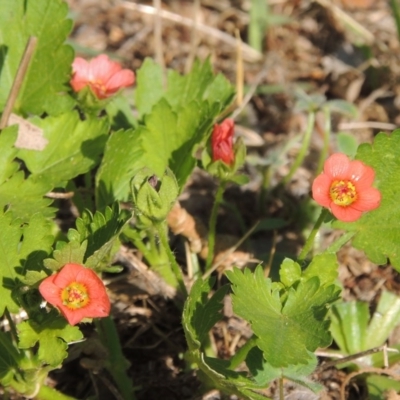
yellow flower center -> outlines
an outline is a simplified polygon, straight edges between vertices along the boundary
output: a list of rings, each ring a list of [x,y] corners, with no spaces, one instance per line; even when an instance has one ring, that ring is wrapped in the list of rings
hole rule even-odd
[[[63,289],[61,293],[61,298],[65,306],[72,310],[75,310],[86,306],[89,302],[89,298],[88,291],[85,285],[81,283],[77,282],[73,282]]]
[[[345,180],[336,180],[331,183],[330,189],[330,196],[334,204],[345,207],[351,205],[357,198],[357,194],[356,189],[354,185],[351,181]]]
[[[94,80],[89,82],[92,87],[97,89],[101,95],[105,95],[107,91],[106,86],[102,80]]]

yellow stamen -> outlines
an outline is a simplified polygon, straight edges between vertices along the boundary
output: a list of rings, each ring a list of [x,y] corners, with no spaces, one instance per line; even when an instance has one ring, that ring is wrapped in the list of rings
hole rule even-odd
[[[357,200],[357,194],[356,189],[354,185],[351,181],[345,180],[336,180],[331,183],[330,189],[330,196],[334,204],[345,207],[350,205]]]
[[[73,282],[63,289],[61,293],[61,298],[65,306],[72,310],[75,310],[86,306],[89,302],[89,298],[88,291],[85,285],[81,283],[77,282]]]

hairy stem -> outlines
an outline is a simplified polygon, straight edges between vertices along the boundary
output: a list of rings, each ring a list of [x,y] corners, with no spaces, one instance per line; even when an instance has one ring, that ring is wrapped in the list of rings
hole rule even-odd
[[[208,246],[208,251],[206,263],[206,272],[211,268],[214,255],[215,242],[216,232],[216,226],[217,220],[218,210],[223,198],[223,195],[226,183],[222,181],[218,187],[216,195],[211,213],[209,225]]]
[[[322,209],[320,215],[308,237],[304,246],[297,260],[300,264],[304,262],[308,254],[311,250],[314,244],[314,241],[317,234],[324,220],[328,214],[328,209]]]
[[[233,370],[237,368],[246,358],[250,350],[256,346],[256,337],[252,336],[236,353],[230,360],[230,364],[229,368]]]
[[[165,226],[162,224],[158,224],[157,228],[160,241],[166,253],[172,270],[178,283],[179,288],[185,299],[188,295],[187,290],[184,281],[182,271],[180,267],[176,261],[175,257],[169,245],[168,237],[167,236]]]
[[[95,325],[101,341],[108,351],[108,359],[106,365],[107,370],[111,375],[120,393],[125,400],[135,400],[135,398],[132,381],[127,374],[126,370],[127,370],[128,363],[123,354],[116,327],[111,317],[107,317],[105,318],[95,319]]]

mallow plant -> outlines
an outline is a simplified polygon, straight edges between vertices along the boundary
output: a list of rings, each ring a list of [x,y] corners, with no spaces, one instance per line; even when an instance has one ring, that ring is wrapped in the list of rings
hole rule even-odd
[[[209,61],[197,62],[186,76],[169,69],[166,74],[152,59],[146,59],[138,71],[127,70],[104,54],[89,60],[75,56],[73,49],[65,42],[72,28],[67,6],[62,0],[16,0],[0,2],[0,111],[2,115],[0,125],[0,316],[3,322],[0,334],[0,382],[5,391],[11,390],[27,398],[48,399],[72,399],[46,384],[49,372],[62,367],[70,346],[85,339],[82,327],[91,323],[108,355],[104,364],[121,399],[135,399],[135,377],[129,374],[113,318],[113,308],[101,274],[121,272],[121,267],[113,262],[123,247],[137,247],[148,265],[168,286],[178,311],[182,313],[182,324],[187,343],[187,367],[198,369],[206,385],[245,399],[265,399],[265,388],[277,381],[283,399],[283,379],[289,379],[318,393],[323,386],[309,378],[318,365],[315,350],[331,345],[329,308],[340,300],[340,288],[337,284],[337,250],[349,241],[374,263],[391,265],[400,271],[400,232],[398,228],[400,175],[400,131],[377,135],[372,144],[360,144],[353,161],[339,152],[328,157],[322,171],[311,184],[313,201],[321,207],[321,213],[297,257],[283,259],[277,281],[269,278],[262,263],[255,268],[234,268],[226,273],[229,282],[216,290],[214,286],[216,226],[216,217],[227,184],[244,184],[248,178],[240,172],[246,158],[246,149],[242,141],[234,139],[234,122],[228,115],[235,95],[233,87],[223,75],[214,75]],[[195,167],[203,168],[219,183],[208,229],[208,253],[194,282],[190,283],[169,244],[167,218]],[[209,353],[209,332],[221,318],[222,300],[230,295],[235,314],[248,322],[253,334],[230,359],[221,359]],[[325,251],[315,252],[313,242],[322,224],[342,232],[338,240]],[[74,204],[78,216],[68,230],[62,229],[56,218],[60,199],[67,199]],[[135,85],[134,96],[127,95],[125,88]]]

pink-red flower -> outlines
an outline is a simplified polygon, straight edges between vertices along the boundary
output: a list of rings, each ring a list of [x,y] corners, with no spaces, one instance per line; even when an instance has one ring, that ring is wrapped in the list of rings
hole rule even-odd
[[[49,303],[57,307],[71,325],[75,325],[85,318],[105,317],[109,315],[110,311],[110,302],[104,284],[94,271],[78,264],[67,264],[57,273],[50,276],[43,280],[39,286],[39,290],[44,299]]]
[[[119,63],[112,61],[105,55],[99,55],[88,62],[84,58],[76,57],[72,65],[72,70],[73,74],[70,83],[75,92],[78,92],[88,85],[98,99],[104,99],[114,94],[122,88],[130,86],[135,82],[135,75],[131,70],[123,69]]]
[[[339,220],[347,222],[353,222],[360,218],[363,212],[374,210],[380,205],[381,195],[377,189],[372,187],[375,176],[374,170],[360,161],[351,161],[345,154],[337,153],[329,157],[325,162],[323,171],[314,181],[312,187],[312,194],[315,201],[322,206],[330,209],[333,215]]]
[[[211,138],[212,156],[213,161],[221,160],[226,164],[231,165],[234,161],[235,155],[233,149],[234,122],[232,119],[231,119],[226,119],[220,124],[215,124],[213,130]]]

